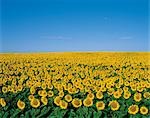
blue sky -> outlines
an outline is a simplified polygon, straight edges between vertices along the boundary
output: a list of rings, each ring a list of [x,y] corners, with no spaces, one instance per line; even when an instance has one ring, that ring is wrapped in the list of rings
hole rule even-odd
[[[1,0],[1,9],[0,15],[1,19],[0,30],[0,52],[33,52],[56,51],[148,51],[150,50],[148,46],[149,43],[148,38],[148,0]]]

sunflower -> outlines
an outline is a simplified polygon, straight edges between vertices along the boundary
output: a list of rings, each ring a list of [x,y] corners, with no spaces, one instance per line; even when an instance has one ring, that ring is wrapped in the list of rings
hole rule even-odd
[[[68,83],[68,88],[72,88],[73,84],[72,86],[72,83]]]
[[[25,103],[19,99],[17,103],[18,108],[21,110],[23,110],[25,107]]]
[[[12,92],[13,90],[14,89],[10,86],[8,86],[8,91]]]
[[[5,93],[9,92],[8,91],[8,88],[4,86],[2,88],[2,92]]]
[[[73,88],[68,88],[68,92],[69,94],[73,94]]]
[[[132,91],[136,91],[137,88],[136,85],[131,85],[133,86],[130,86]]]
[[[5,107],[6,106],[6,102],[5,102],[4,98],[0,98],[0,105],[1,103],[2,107]]]
[[[42,96],[42,90],[39,90],[38,93],[39,96]]]
[[[143,105],[140,109],[140,113],[144,115],[146,115],[148,112],[148,108],[144,106]]]
[[[142,94],[137,92],[137,93],[134,94],[134,99],[137,103],[138,102],[142,100]]]
[[[128,109],[128,113],[130,114],[134,114],[133,115],[137,113],[138,113],[139,109],[138,105],[131,105]]]
[[[52,84],[48,84],[47,87],[47,88],[52,90],[53,89],[53,85]]]
[[[44,91],[45,90],[47,86],[46,85],[45,83],[42,83],[41,87]]]
[[[89,107],[93,105],[93,100],[87,97],[87,98],[83,100],[83,102],[84,106]]]
[[[99,90],[96,94],[96,96],[98,99],[102,99],[103,97],[103,93],[100,91]]]
[[[47,95],[47,94],[46,90],[42,90],[42,94],[41,95],[42,97],[46,97]]]
[[[90,93],[88,93],[87,97],[91,99],[94,99],[94,95],[91,91]]]
[[[111,88],[111,84],[106,84],[106,88],[109,89]]]
[[[101,87],[101,91],[104,92],[107,90],[106,87]]]
[[[64,90],[68,90],[68,86],[66,84],[62,87],[64,87]]]
[[[30,93],[33,94],[35,94],[36,91],[34,87],[32,86],[30,89]]]
[[[116,86],[116,88],[120,88],[121,87],[120,83],[118,83],[114,86]]]
[[[49,100],[45,97],[41,97],[41,102],[45,105],[47,105],[48,101]]]
[[[128,87],[124,86],[123,89],[124,92],[128,91],[130,89]]]
[[[59,97],[63,97],[64,96],[64,92],[62,91],[61,91],[57,94],[59,94]]]
[[[150,92],[145,92],[143,95],[144,98],[149,99],[150,99]]]
[[[131,84],[127,81],[125,81],[124,84],[125,86],[129,86]]]
[[[30,105],[34,108],[36,108],[40,106],[40,101],[37,99],[35,98],[30,101]]]
[[[17,91],[22,91],[23,87],[22,85],[18,85],[17,89],[19,90]]]
[[[29,95],[28,98],[30,101],[34,99],[34,95]]]
[[[56,96],[54,100],[54,103],[58,106],[59,106],[61,98],[58,96]]]
[[[85,92],[90,93],[91,93],[91,91],[90,87],[88,87],[87,83],[85,87],[84,86]],[[90,85],[89,84],[89,86],[90,86]]]
[[[111,108],[111,110],[115,111],[119,109],[120,106],[119,103],[115,100],[111,101],[110,101],[108,106],[112,107]]]
[[[53,97],[54,96],[54,92],[50,90],[50,91],[47,92],[48,97]]]
[[[80,107],[82,105],[82,101],[80,99],[76,98],[75,97],[72,101],[72,105],[76,108]]]
[[[139,86],[138,85],[137,90],[139,92],[141,92],[145,89],[143,87]]]
[[[105,103],[102,101],[98,101],[96,104],[97,110],[104,110],[105,106]]]
[[[113,94],[114,98],[118,98],[117,99],[121,97],[121,93],[119,91],[115,91]]]
[[[112,95],[114,92],[115,91],[114,88],[109,88],[111,89],[108,89],[107,93],[110,95]]]
[[[131,95],[132,94],[128,91],[124,92],[123,98],[124,97],[125,99],[129,99]]]
[[[68,94],[65,96],[65,100],[68,102],[71,102],[72,100],[72,96]]]
[[[146,88],[150,88],[150,83],[148,81],[146,84]]]
[[[123,93],[122,87],[121,89],[120,87],[117,91],[121,94]]]
[[[59,105],[60,103],[60,108],[65,109],[67,109],[68,105],[68,103],[66,101],[62,100],[61,99]]]

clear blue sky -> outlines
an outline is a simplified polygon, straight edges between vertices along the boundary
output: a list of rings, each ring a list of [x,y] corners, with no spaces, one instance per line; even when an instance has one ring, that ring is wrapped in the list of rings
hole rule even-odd
[[[148,42],[148,0],[1,0],[1,9],[0,15],[1,19],[0,30],[0,52],[21,52],[56,51],[149,51]]]

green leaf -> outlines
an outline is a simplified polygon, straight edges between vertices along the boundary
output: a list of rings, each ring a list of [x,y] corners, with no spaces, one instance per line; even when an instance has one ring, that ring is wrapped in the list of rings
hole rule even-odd
[[[36,109],[35,112],[35,116],[39,115],[41,110],[40,109]]]
[[[16,118],[21,111],[22,110],[16,109],[14,113],[11,118]]]
[[[93,116],[93,118],[100,118],[102,114],[102,111],[96,111],[98,112],[94,111]]]
[[[4,109],[6,112],[9,106],[5,106]]]
[[[72,108],[69,113],[69,118],[73,118],[77,115],[76,114]]]
[[[21,113],[20,118],[25,118],[24,114],[22,114]]]
[[[32,111],[31,109],[30,113],[32,117],[33,118],[35,118],[35,114],[36,112],[34,108],[32,108]]]
[[[93,113],[94,112],[90,111],[89,110],[87,118],[91,118]]]
[[[28,112],[25,112],[25,118],[30,118],[30,111],[26,111]]]
[[[63,118],[68,110],[61,110],[58,115],[59,117],[57,118]]]
[[[55,107],[57,108],[54,108],[50,115],[48,117],[50,118],[55,116],[55,118],[61,118],[65,115],[68,110],[63,110],[59,107]]]
[[[4,116],[4,111],[1,111],[0,114],[0,118],[2,118],[3,114]]]
[[[9,113],[7,112],[5,112],[3,116],[3,118],[9,118],[8,115],[9,117]]]
[[[45,107],[41,110],[41,114],[38,116],[37,117],[37,118],[44,117],[44,115],[45,115],[50,111],[51,107]]]

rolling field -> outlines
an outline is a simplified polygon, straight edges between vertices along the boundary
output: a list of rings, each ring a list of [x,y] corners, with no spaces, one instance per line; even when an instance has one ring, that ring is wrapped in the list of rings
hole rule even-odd
[[[22,117],[31,118],[101,118],[146,118],[150,117],[150,52],[129,52],[131,53],[123,52],[125,53],[117,52],[99,52],[75,53],[67,52],[65,53],[46,53],[8,54],[0,54],[0,118],[17,118]]]

